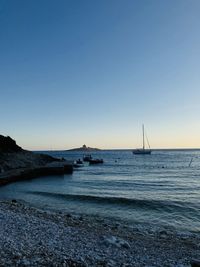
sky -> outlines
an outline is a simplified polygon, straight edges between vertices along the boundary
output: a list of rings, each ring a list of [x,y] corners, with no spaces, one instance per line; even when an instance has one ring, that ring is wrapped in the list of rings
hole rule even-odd
[[[144,122],[151,148],[200,148],[200,0],[194,0],[94,0],[0,0],[0,134],[12,136],[23,148],[32,150],[65,149],[86,145],[92,147],[107,148],[136,148],[142,145],[142,126]]]

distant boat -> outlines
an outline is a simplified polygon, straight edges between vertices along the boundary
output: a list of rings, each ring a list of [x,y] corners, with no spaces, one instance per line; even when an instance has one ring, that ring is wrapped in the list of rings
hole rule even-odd
[[[99,164],[104,162],[103,159],[91,159],[89,162],[89,164]]]
[[[81,159],[77,159],[79,160],[76,160],[76,164],[83,164],[83,161]]]
[[[88,162],[91,160],[92,160],[92,156],[89,154],[83,156],[83,161]]]
[[[84,161],[89,162],[89,164],[96,164],[103,163],[103,159],[100,159],[96,158],[98,159],[93,159],[91,155],[89,153],[88,155],[84,155],[83,160]]]
[[[139,155],[151,154],[152,150],[151,151],[150,146],[147,138],[147,142],[149,147],[147,150],[145,147],[145,142],[144,129],[144,125],[142,125],[143,139],[143,147],[139,149],[134,149],[132,152],[134,153],[132,154]]]

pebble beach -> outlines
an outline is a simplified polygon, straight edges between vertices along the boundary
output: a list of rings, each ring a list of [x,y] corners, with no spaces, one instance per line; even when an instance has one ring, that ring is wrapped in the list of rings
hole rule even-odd
[[[0,202],[0,266],[78,266],[82,267],[89,266],[153,266],[179,267],[194,266],[199,266],[200,236],[196,233],[179,233],[167,230],[152,230],[152,228],[141,228],[137,225],[129,225],[122,221],[116,221],[106,218],[84,215],[73,214],[62,212],[49,211],[36,208],[16,200]]]

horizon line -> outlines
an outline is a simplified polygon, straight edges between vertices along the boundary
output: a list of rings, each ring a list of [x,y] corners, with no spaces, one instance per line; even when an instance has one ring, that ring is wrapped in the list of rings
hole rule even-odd
[[[199,148],[151,148],[152,151],[167,150],[200,150],[200,146]],[[35,152],[43,152],[43,151],[48,152],[52,152],[56,151],[54,152],[61,151],[66,151],[70,152],[71,149],[42,149],[36,150],[24,149],[27,150]],[[116,150],[130,150],[130,151],[138,148],[104,148],[100,149],[100,148],[96,151],[87,152],[89,153],[101,151]],[[76,151],[79,152],[85,152],[83,151]],[[73,152],[72,150],[71,152]],[[75,150],[74,152],[76,152]]]

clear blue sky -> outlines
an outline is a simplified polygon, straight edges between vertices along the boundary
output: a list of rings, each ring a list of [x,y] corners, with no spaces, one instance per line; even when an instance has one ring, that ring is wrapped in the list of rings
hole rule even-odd
[[[15,138],[20,145],[28,149],[62,149],[80,146],[85,143],[89,146],[104,148],[126,148],[139,147],[141,143],[141,126],[144,122],[148,132],[148,136],[152,147],[200,147],[200,0],[170,0],[166,1],[156,0],[58,0],[0,0],[0,121],[1,129],[0,133]]]

